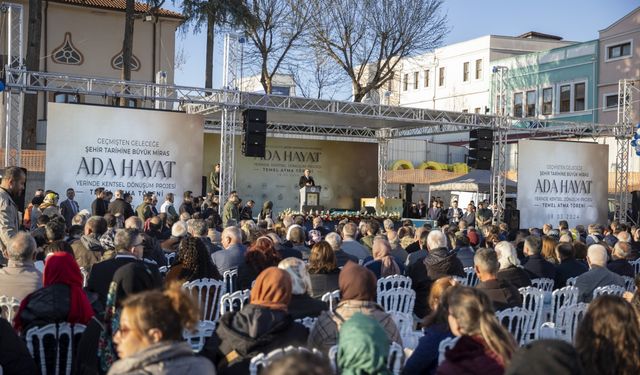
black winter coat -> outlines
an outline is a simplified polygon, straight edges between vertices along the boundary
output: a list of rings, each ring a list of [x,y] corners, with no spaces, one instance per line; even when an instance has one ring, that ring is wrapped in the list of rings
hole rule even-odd
[[[17,374],[37,374],[39,371],[24,342],[18,337],[9,323],[4,319],[0,318],[0,365],[4,374],[10,375]]]

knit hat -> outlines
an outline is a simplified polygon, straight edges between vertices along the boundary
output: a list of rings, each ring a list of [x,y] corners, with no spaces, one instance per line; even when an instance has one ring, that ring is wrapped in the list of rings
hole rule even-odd
[[[555,375],[580,375],[584,373],[576,351],[570,344],[560,340],[539,340],[526,345],[518,350],[512,359],[510,364],[504,375],[552,374]]]

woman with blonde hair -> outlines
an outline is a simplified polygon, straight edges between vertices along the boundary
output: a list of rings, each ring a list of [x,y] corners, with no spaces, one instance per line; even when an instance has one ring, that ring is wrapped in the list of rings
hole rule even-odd
[[[180,283],[173,283],[164,291],[154,290],[132,295],[124,301],[119,326],[113,337],[120,360],[116,361],[109,370],[108,375],[145,373],[162,374],[190,373],[215,374],[215,369],[212,363],[204,357],[197,356],[183,339],[183,329],[194,329],[199,320],[199,310],[196,302],[182,290]]]
[[[559,262],[556,256],[555,251],[556,245],[559,243],[553,237],[549,236],[542,236],[542,245],[541,254],[544,259],[554,264],[558,264]]]
[[[436,373],[441,375],[458,374],[502,375],[516,348],[516,344],[512,336],[500,323],[497,319],[490,300],[484,292],[470,287],[454,287],[447,293],[446,302],[448,306],[448,322],[452,333],[456,336],[460,337],[454,347],[446,352],[444,361],[438,368]]]
[[[290,257],[285,259],[278,264],[278,268],[287,272],[291,278],[292,282],[292,298],[288,305],[288,311],[293,319],[300,319],[306,317],[317,317],[323,311],[328,310],[328,305],[320,300],[312,298],[309,294],[311,287],[311,280],[305,264],[301,259]]]
[[[384,236],[378,236],[374,239],[372,247],[373,260],[366,263],[364,266],[373,272],[377,279],[393,275],[400,274],[400,275],[404,273],[404,266],[399,262],[397,262],[391,254],[391,246]]]

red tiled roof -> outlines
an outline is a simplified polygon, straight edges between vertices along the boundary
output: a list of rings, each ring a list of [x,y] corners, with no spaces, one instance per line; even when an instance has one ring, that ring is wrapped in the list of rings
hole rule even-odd
[[[105,9],[125,11],[126,7],[126,0],[51,0],[49,1],[67,4],[74,5],[98,8]],[[184,17],[181,13],[161,8],[157,12],[158,16],[183,19]],[[135,11],[138,13],[145,13],[149,8],[146,3],[136,2],[135,5]]]

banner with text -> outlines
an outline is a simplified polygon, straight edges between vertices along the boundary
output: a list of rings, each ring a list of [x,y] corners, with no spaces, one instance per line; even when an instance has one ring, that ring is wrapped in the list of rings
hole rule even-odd
[[[608,168],[608,146],[593,143],[529,140],[520,140],[518,144],[518,178],[517,205],[520,212],[520,228],[541,227],[545,222],[557,226],[559,220],[568,220],[570,227],[595,223],[607,224]]]
[[[62,201],[65,197],[65,191],[70,187],[76,189],[76,198],[81,208],[90,209],[96,187],[103,187],[111,191],[120,189],[132,194],[134,207],[142,201],[142,196],[146,191],[158,194],[159,208],[168,192],[174,193],[176,197],[176,209],[181,202],[182,193],[186,190],[191,190],[198,196],[200,191],[203,147],[203,120],[200,116],[181,113],[138,109],[69,104],[48,103],[45,187],[59,193]]]
[[[374,197],[377,192],[377,144],[371,143],[292,139],[267,137],[265,158],[244,157],[240,152],[236,152],[236,189],[244,202],[250,199],[256,201],[254,216],[258,215],[264,201],[269,200],[273,202],[276,214],[287,208],[297,211],[299,207],[299,179],[306,168],[310,169],[316,185],[322,186],[319,204],[326,208],[359,209],[359,198],[364,197]],[[220,138],[218,134],[205,134],[204,172],[208,176],[219,159],[219,150]],[[240,150],[240,137],[237,138],[236,149]]]

